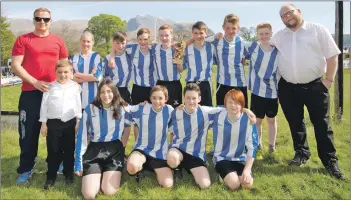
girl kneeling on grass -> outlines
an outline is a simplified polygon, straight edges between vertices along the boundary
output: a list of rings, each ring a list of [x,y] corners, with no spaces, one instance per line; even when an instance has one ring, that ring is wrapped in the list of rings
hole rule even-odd
[[[104,79],[98,87],[97,95],[93,101],[84,110],[82,118],[80,122],[76,145],[75,173],[79,176],[83,176],[82,181],[82,186],[81,190],[85,199],[94,199],[100,188],[104,194],[112,195],[116,193],[119,188],[122,172],[124,165],[124,150],[121,138],[125,124],[130,125],[130,120],[126,120],[130,118],[128,111],[126,113],[124,106],[128,106],[121,97],[114,83],[109,79]],[[87,144],[89,136],[91,142]]]
[[[168,90],[163,86],[158,85],[151,89],[150,98],[152,104],[148,103],[144,105],[130,106],[130,112],[139,129],[139,132],[132,152],[128,158],[127,163],[127,170],[129,174],[134,175],[144,169],[155,172],[158,182],[162,187],[169,188],[173,187],[173,175],[171,170],[167,164],[166,158],[166,154],[168,150],[167,137],[168,129],[171,113],[173,109],[170,105],[166,105],[168,97]]]
[[[238,189],[240,185],[244,188],[251,188],[253,184],[253,179],[251,171],[258,145],[258,138],[256,126],[255,124],[251,125],[247,114],[242,112],[245,105],[244,94],[240,91],[232,89],[226,94],[224,100],[225,110],[215,115],[214,120],[212,125],[213,131],[214,157],[213,158],[216,170],[224,181],[224,184],[233,191]]]

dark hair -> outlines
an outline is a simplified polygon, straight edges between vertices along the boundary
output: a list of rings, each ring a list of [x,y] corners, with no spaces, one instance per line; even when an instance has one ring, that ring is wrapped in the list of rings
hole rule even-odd
[[[149,29],[147,28],[142,28],[138,30],[137,33],[137,37],[139,37],[141,35],[145,33],[149,34],[149,39],[151,37],[151,33]]]
[[[121,31],[118,32],[113,35],[113,41],[117,41],[122,42],[126,40],[127,38],[127,36],[125,32]]]
[[[200,21],[196,22],[192,27],[192,32],[194,29],[203,30],[206,32],[207,32],[207,26],[204,22]]]
[[[121,116],[120,115],[120,109],[121,105],[123,106],[127,106],[127,105],[120,95],[117,88],[111,79],[103,79],[101,83],[99,84],[98,88],[97,95],[91,103],[92,104],[100,109],[103,109],[102,101],[100,97],[102,87],[105,85],[107,85],[111,90],[113,94],[113,98],[111,104],[111,110],[113,110],[113,118],[117,120],[119,120]]]
[[[201,93],[200,88],[198,85],[199,84],[193,83],[189,83],[184,87],[184,91],[183,94],[184,96],[186,92],[189,91],[194,91],[198,93],[200,97]]]

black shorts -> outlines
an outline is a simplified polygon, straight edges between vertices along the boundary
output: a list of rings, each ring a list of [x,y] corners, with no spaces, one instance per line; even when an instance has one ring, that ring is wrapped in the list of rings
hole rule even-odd
[[[182,161],[178,167],[178,168],[182,169],[183,168],[190,173],[190,170],[194,168],[203,166],[206,167],[206,163],[200,158],[193,156],[180,149],[176,147],[171,147],[174,148],[175,148],[181,152],[183,156],[183,160]]]
[[[270,118],[272,118],[276,116],[278,111],[278,100],[276,97],[275,99],[265,98],[252,94],[251,95],[251,103],[250,110],[255,114],[257,118],[263,119],[266,116]]]
[[[131,105],[132,101],[131,103],[131,96],[129,91],[127,87],[118,87],[118,90],[123,100],[130,105]]]
[[[217,172],[221,177],[223,180],[226,176],[226,175],[232,172],[237,172],[238,176],[241,176],[244,168],[245,166],[245,162],[233,161],[223,160],[221,161],[220,161],[215,164],[215,168]]]
[[[124,167],[124,148],[122,143],[119,139],[114,141],[106,142],[90,142],[84,155],[83,156],[83,176],[87,175],[92,174],[102,173],[106,171],[122,171]]]
[[[131,97],[132,101],[132,105],[136,105],[142,102],[147,101],[150,103],[151,103],[150,98],[150,92],[152,88],[150,87],[145,87],[134,84],[133,85]]]
[[[217,105],[224,105],[224,98],[227,92],[231,90],[232,89],[240,90],[244,95],[245,101],[245,108],[248,108],[248,100],[247,91],[247,87],[238,87],[223,85],[219,83],[217,83],[216,96]]]
[[[212,106],[212,96],[211,87],[209,81],[190,81],[186,83],[197,83],[199,85],[201,93],[201,100],[199,104],[205,106]]]
[[[136,151],[142,154],[146,157],[146,161],[142,166],[144,170],[148,170],[149,171],[154,172],[154,168],[155,169],[166,167],[169,167],[166,160],[158,159],[153,157],[146,154],[141,150],[137,149],[135,149],[131,152],[130,156],[134,151]]]
[[[168,91],[168,101],[165,103],[170,105],[174,108],[175,108],[181,104],[182,104],[182,86],[179,80],[175,81],[164,81],[158,80],[157,83],[157,85],[161,85],[166,87]]]

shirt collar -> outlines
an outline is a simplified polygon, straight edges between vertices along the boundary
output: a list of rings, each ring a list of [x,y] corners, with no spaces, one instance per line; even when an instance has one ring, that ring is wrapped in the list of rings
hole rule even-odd
[[[284,34],[288,33],[292,33],[294,31],[291,31],[291,29],[287,27],[286,26],[283,30]],[[302,25],[298,31],[301,29],[306,30],[306,23],[308,23],[304,20],[303,19],[303,24]]]

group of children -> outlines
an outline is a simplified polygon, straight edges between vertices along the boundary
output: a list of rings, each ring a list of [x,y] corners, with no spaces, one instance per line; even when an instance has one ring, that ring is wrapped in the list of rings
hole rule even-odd
[[[47,135],[48,161],[47,180],[43,188],[47,189],[55,185],[57,169],[63,160],[66,183],[74,183],[74,171],[77,176],[82,176],[82,193],[85,199],[94,199],[100,188],[104,194],[114,194],[118,190],[125,162],[125,147],[128,140],[131,125],[134,125],[135,143],[132,151],[127,160],[126,168],[130,175],[137,175],[144,169],[155,172],[159,185],[170,189],[174,183],[173,174],[184,169],[193,175],[196,183],[200,188],[208,188],[211,182],[207,167],[205,149],[208,129],[213,128],[213,159],[216,171],[230,189],[235,190],[241,185],[249,189],[253,183],[251,170],[257,149],[262,148],[261,129],[262,120],[267,115],[270,140],[269,151],[275,152],[276,123],[275,118],[278,106],[277,97],[277,77],[275,57],[278,51],[268,43],[273,31],[269,24],[260,24],[257,28],[257,42],[246,42],[236,33],[239,29],[239,18],[232,14],[225,16],[223,25],[224,35],[218,34],[207,38],[207,26],[202,22],[195,23],[192,28],[193,39],[187,42],[183,63],[173,58],[175,52],[172,47],[173,31],[172,27],[166,24],[159,27],[160,44],[148,45],[151,35],[149,29],[143,28],[137,32],[137,44],[127,44],[126,33],[117,32],[113,37],[111,53],[101,61],[99,54],[93,51],[94,37],[89,31],[82,34],[80,53],[71,57],[69,61],[60,61],[56,67],[56,81],[48,92],[44,93],[40,116],[42,134]],[[250,59],[248,87],[251,91],[251,109],[257,117],[257,125],[252,123],[254,116],[247,108],[247,86],[243,66],[243,58]],[[217,63],[217,105],[225,107],[212,107],[212,91],[211,76],[213,63]],[[180,81],[180,73],[187,69],[186,85],[183,90]],[[168,133],[171,133],[171,143],[167,143]],[[134,83],[130,94],[130,81]]]

